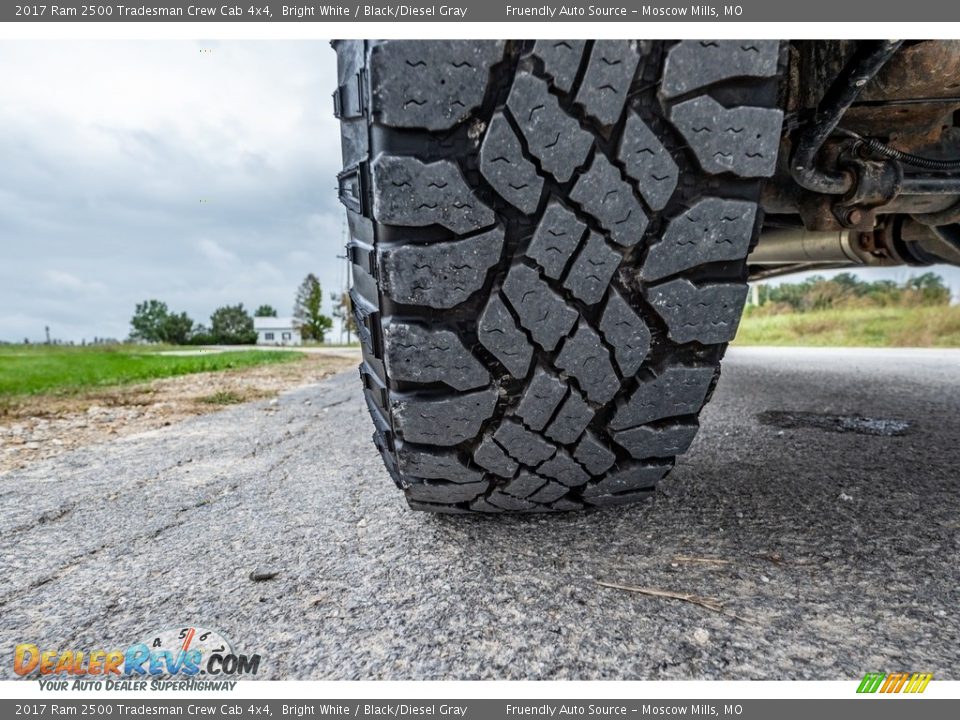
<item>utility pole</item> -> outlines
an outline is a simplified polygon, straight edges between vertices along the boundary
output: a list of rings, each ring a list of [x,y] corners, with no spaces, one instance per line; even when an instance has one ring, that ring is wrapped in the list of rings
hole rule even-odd
[[[50,329],[48,325],[46,327],[45,325],[46,344],[49,345],[51,344],[50,331]]]

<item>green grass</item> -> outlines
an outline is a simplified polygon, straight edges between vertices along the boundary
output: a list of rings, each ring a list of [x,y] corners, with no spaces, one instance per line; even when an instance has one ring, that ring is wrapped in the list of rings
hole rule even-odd
[[[173,349],[168,347],[125,345],[102,347],[60,347],[7,345],[0,347],[0,397],[46,394],[69,394],[93,388],[99,388],[189,374],[251,367],[266,364],[295,361],[303,357],[300,352],[247,350],[189,356],[160,355],[157,351]]]
[[[221,390],[210,395],[200,398],[200,402],[213,405],[225,405],[238,404],[244,402],[244,398],[236,392]]]
[[[859,308],[768,315],[758,314],[750,307],[741,322],[734,344],[743,345],[885,347],[960,347],[960,307],[952,306],[931,307]]]

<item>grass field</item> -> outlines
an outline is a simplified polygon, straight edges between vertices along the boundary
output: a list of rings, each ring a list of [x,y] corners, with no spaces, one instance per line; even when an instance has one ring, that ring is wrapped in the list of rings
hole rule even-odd
[[[933,307],[860,308],[769,315],[755,314],[749,307],[742,320],[735,341],[736,345],[916,347],[960,347],[960,306],[937,306]]]
[[[162,350],[169,349],[131,345],[74,347],[6,345],[0,347],[0,398],[42,394],[69,394],[84,390],[189,374],[251,367],[265,364],[289,362],[302,359],[303,355],[295,352],[250,350],[183,356],[157,354]]]

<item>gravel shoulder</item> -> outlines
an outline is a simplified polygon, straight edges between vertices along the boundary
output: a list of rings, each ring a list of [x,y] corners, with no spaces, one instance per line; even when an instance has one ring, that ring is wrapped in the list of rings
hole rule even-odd
[[[60,648],[122,647],[154,630],[189,623],[222,629],[238,649],[263,655],[262,677],[277,679],[748,679],[854,679],[867,671],[920,670],[955,680],[960,662],[960,496],[956,470],[960,465],[960,352],[732,348],[697,441],[651,502],[639,506],[547,517],[439,517],[410,512],[391,484],[375,450],[355,372],[345,372],[270,400],[253,402],[81,448],[0,475],[0,648],[27,641]],[[773,411],[903,421],[906,433],[891,436],[761,423],[757,416]],[[710,600],[708,605],[603,586],[599,583],[648,588]],[[278,573],[268,581],[250,580],[254,572]]]
[[[290,363],[265,365],[234,370],[191,374],[148,382],[85,390],[73,393],[26,396],[7,399],[0,405],[0,471],[25,468],[31,462],[57,456],[69,450],[107,440],[173,424],[193,416],[217,411],[224,406],[273,397],[281,391],[315,382],[355,364],[360,351],[351,348],[325,349],[308,348],[302,360]],[[163,354],[200,354],[200,349]]]

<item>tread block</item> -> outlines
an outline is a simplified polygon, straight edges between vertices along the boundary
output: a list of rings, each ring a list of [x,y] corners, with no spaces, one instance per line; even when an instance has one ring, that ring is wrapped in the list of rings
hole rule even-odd
[[[655,485],[672,467],[672,463],[629,463],[617,470],[608,474],[605,478],[584,488],[581,495],[586,499],[600,496],[632,491],[652,489]]]
[[[781,110],[755,107],[742,107],[726,108],[710,96],[702,96],[676,105],[671,111],[671,121],[684,136],[704,171],[714,174],[730,172],[742,177],[770,177],[774,173],[778,151],[783,114]]]
[[[483,472],[466,466],[459,458],[455,452],[415,448],[402,444],[397,453],[401,473],[414,477],[426,479],[440,479],[458,483],[474,483],[483,481]]]
[[[378,353],[371,330],[371,318],[377,318],[379,312],[378,308],[359,292],[356,287],[352,287],[349,292],[351,301],[352,312],[358,336],[361,342],[369,351],[375,357]]]
[[[661,239],[651,246],[641,271],[644,280],[656,280],[710,261],[739,260],[747,256],[756,218],[756,203],[708,197],[699,200],[682,214],[671,219]]]
[[[507,418],[501,424],[493,436],[496,441],[511,457],[527,466],[534,467],[553,456],[556,450],[555,446],[540,436],[524,428],[519,422]]]
[[[679,174],[678,165],[656,135],[636,113],[631,112],[628,116],[618,151],[618,157],[624,165],[627,175],[634,180],[639,191],[652,210],[661,210],[669,201],[677,185]]]
[[[624,377],[633,376],[641,366],[650,349],[651,333],[642,319],[616,291],[611,289],[600,323],[599,328],[607,343],[613,346],[615,359]]]
[[[598,233],[591,232],[586,242],[581,248],[567,276],[564,286],[575,296],[584,302],[591,305],[601,301],[608,287],[610,280],[617,269],[622,259],[621,255],[609,246]]]
[[[469,41],[461,40],[419,41],[392,41],[376,45],[370,52],[370,88],[375,116],[386,125],[442,130],[450,128],[467,118],[483,101],[492,66],[503,58],[504,41]]]
[[[496,506],[489,503],[485,497],[480,497],[472,502],[469,506],[471,511],[475,513],[503,513],[504,509]]]
[[[666,58],[660,90],[664,97],[671,98],[725,79],[743,77],[772,77],[777,74],[779,55],[779,40],[684,40],[671,48]]]
[[[526,498],[535,492],[546,484],[547,480],[523,469],[514,479],[501,488],[503,492],[519,498]]]
[[[562,484],[551,481],[547,481],[539,490],[528,496],[527,500],[540,504],[548,504],[558,500],[568,493],[568,488]]]
[[[581,320],[574,334],[565,340],[560,352],[555,361],[557,366],[576,379],[589,400],[598,403],[605,403],[615,396],[620,386],[619,380],[612,365],[609,352],[601,341],[599,336],[585,321]]]
[[[427,399],[414,396],[394,396],[391,405],[398,435],[408,442],[450,446],[458,444],[477,435],[483,423],[492,416],[499,394],[493,387],[440,399]]]
[[[520,417],[526,426],[535,431],[542,431],[552,416],[556,408],[566,395],[568,388],[566,384],[542,368],[538,367],[532,379],[525,390],[516,410],[516,415]]]
[[[425,245],[408,245],[380,248],[378,259],[383,293],[396,302],[442,309],[451,308],[465,301],[484,284],[488,270],[499,262],[504,239],[503,228],[495,228],[487,232],[466,239]]]
[[[411,483],[406,489],[406,493],[409,500],[422,502],[452,504],[463,502],[468,502],[475,499],[489,488],[488,482],[462,483],[435,481],[425,481],[418,483]]]
[[[445,514],[470,514],[470,510],[468,510],[456,505],[447,505],[435,503],[429,503],[412,500],[408,497],[407,500],[408,505],[412,510],[416,511]]]
[[[560,339],[568,333],[576,321],[579,314],[564,302],[540,277],[537,271],[524,265],[515,265],[510,270],[503,284],[503,291],[520,318],[520,322],[530,333],[534,341],[547,350],[553,350]]]
[[[612,240],[621,246],[630,247],[640,241],[647,226],[648,219],[629,184],[621,178],[620,173],[606,158],[603,154],[598,152],[594,156],[589,169],[579,177],[569,196],[596,220],[609,233]]]
[[[534,234],[526,254],[537,262],[548,278],[559,279],[571,256],[580,243],[587,228],[574,213],[555,199],[551,199]]]
[[[492,119],[480,150],[480,171],[490,184],[503,198],[527,214],[533,214],[537,209],[543,184],[543,180],[538,174],[534,165],[523,156],[521,144],[504,115],[498,112]]]
[[[509,511],[516,512],[531,511],[539,508],[536,504],[527,500],[510,495],[498,489],[492,492],[485,500],[487,506],[492,506],[494,510],[486,510],[496,512]]]
[[[601,495],[588,497],[584,497],[585,502],[597,507],[610,507],[637,503],[653,496],[655,491],[651,489],[626,492],[614,495]]]
[[[551,511],[560,512],[574,511],[583,509],[584,505],[568,498],[563,498],[553,503],[550,507]]]
[[[462,234],[492,225],[495,220],[495,213],[478,199],[455,163],[449,159],[426,163],[412,156],[380,155],[370,164],[373,183],[373,215],[378,222],[390,225],[420,227],[438,224],[456,233]]]
[[[479,320],[478,327],[478,340],[488,350],[505,366],[512,376],[518,379],[526,377],[532,359],[533,349],[524,332],[517,327],[511,314],[498,295],[494,294],[490,298]]]
[[[610,424],[611,431],[622,430],[667,417],[692,414],[696,414],[702,407],[714,374],[713,367],[688,367],[675,365],[667,368],[654,378],[640,381],[628,400],[621,402]]]
[[[521,71],[516,75],[506,104],[525,137],[529,152],[540,161],[541,168],[562,183],[567,182],[576,168],[582,165],[593,143],[593,136],[581,128],[579,122],[560,108],[557,98],[550,93],[546,82],[525,71]]]
[[[587,431],[575,449],[573,457],[593,475],[597,476],[607,471],[616,461],[616,455],[608,448],[591,432]]]
[[[400,322],[391,322],[384,327],[385,362],[389,376],[394,380],[423,383],[442,382],[456,390],[466,390],[489,385],[490,375],[481,363],[467,350],[454,332],[442,329],[430,329],[416,325]]]
[[[542,464],[537,470],[537,474],[555,479],[566,487],[575,487],[583,485],[589,481],[590,477],[577,462],[573,460],[566,450],[561,448],[554,457]]]
[[[705,344],[725,343],[732,340],[736,334],[748,291],[747,283],[706,283],[698,286],[688,280],[681,278],[646,289],[645,294],[654,309],[667,324],[669,337],[676,342],[683,343],[695,341]]]
[[[575,389],[571,389],[570,393],[557,413],[555,418],[545,432],[546,436],[556,442],[564,444],[571,444],[578,439],[593,417],[594,412]]]
[[[545,72],[552,77],[554,86],[565,92],[569,91],[578,72],[586,40],[537,40],[532,53],[543,61]]]
[[[619,118],[625,105],[635,72],[640,58],[636,40],[596,40],[593,45],[588,66],[576,96],[576,102],[582,106],[586,112],[602,124],[607,126],[615,124]]]
[[[519,466],[493,439],[490,435],[486,435],[474,453],[473,458],[476,463],[490,472],[504,478],[513,478]]]
[[[640,459],[659,457],[672,457],[686,452],[697,433],[698,426],[694,424],[675,424],[662,427],[641,426],[613,433],[615,442],[628,451],[633,458]]]

